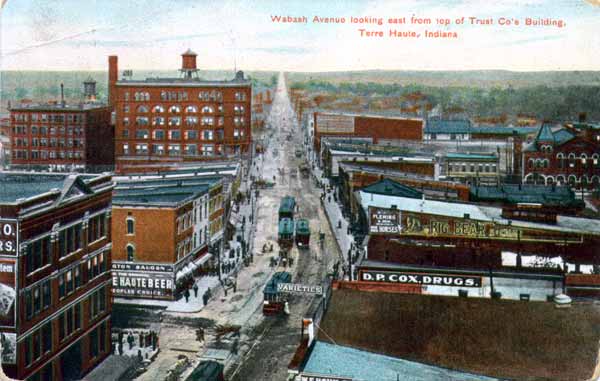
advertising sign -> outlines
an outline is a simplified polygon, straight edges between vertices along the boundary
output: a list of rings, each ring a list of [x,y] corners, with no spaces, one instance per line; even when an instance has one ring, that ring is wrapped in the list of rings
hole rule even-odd
[[[0,255],[17,255],[17,236],[18,232],[17,221],[13,220],[0,219]]]
[[[2,332],[0,335],[0,342],[2,350],[1,353],[1,360],[2,364],[16,364],[16,353],[17,349],[16,342],[16,333],[10,333]]]
[[[285,283],[277,283],[277,291],[284,293],[306,293],[319,294],[323,294],[323,286],[312,286],[299,284]]]
[[[0,261],[0,327],[5,327],[14,328],[16,319],[16,309],[15,307],[16,293],[15,289],[16,285],[16,262],[12,259],[2,259]]]
[[[173,265],[153,264],[136,263],[132,263],[112,262],[112,270],[133,271],[156,272],[168,272],[173,273]]]
[[[394,209],[390,209],[370,208],[370,217],[369,232],[373,234],[398,234],[401,232],[400,217],[400,212]]]
[[[167,272],[151,271],[145,272],[112,270],[112,285],[113,295],[117,297],[135,297],[161,299],[171,299],[174,289],[174,276],[173,272]]]
[[[478,276],[448,275],[446,274],[424,273],[394,272],[388,271],[362,270],[360,277],[360,281],[371,282],[405,284],[451,286],[458,287],[472,287],[477,288],[482,286],[482,278]]]

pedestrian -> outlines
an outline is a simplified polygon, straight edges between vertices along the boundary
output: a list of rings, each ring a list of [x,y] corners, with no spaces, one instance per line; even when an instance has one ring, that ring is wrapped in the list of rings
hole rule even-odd
[[[203,295],[203,305],[206,306],[208,301],[208,292],[205,292]]]
[[[131,332],[129,332],[127,339],[128,345],[129,343],[129,348],[132,349],[133,347],[134,342],[135,340]]]
[[[189,289],[186,288],[184,292],[184,296],[186,300],[186,304],[189,300],[190,294]]]
[[[193,288],[194,292],[194,295],[197,299],[198,293],[198,285],[196,284],[195,283]]]

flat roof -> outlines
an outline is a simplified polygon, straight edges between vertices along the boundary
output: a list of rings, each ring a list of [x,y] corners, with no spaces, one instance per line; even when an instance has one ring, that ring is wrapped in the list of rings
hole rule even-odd
[[[113,204],[118,205],[145,205],[174,206],[205,193],[209,190],[211,185],[218,180],[214,181],[201,178],[191,178],[187,179],[167,179],[147,180],[119,182],[115,188],[113,194]]]
[[[116,82],[116,86],[137,86],[144,87],[148,86],[157,87],[171,86],[176,87],[251,87],[251,81],[244,79],[220,80],[222,81],[214,80],[204,80],[192,78],[180,78],[172,77],[174,78],[163,77],[165,78],[155,77],[157,78],[135,79],[129,80],[121,79]]]
[[[62,111],[67,112],[76,112],[92,110],[105,108],[109,107],[108,104],[96,102],[91,103],[67,104],[63,105],[59,103],[55,104],[30,103],[19,104],[11,107],[10,111],[38,111],[58,112]]]
[[[406,120],[423,122],[425,119],[399,115],[387,114],[381,113],[383,114],[371,113],[356,113],[340,111],[315,111],[315,113],[323,115],[335,115],[355,117],[373,118],[384,119]]]
[[[356,380],[388,380],[392,381],[398,379],[416,381],[474,381],[497,380],[489,377],[462,372],[435,366],[370,352],[346,346],[333,344],[316,340],[302,373],[315,374],[325,376],[344,376]]]
[[[46,193],[52,190],[60,191],[63,187],[65,181],[68,175],[64,174],[49,174],[27,173],[20,173],[0,172],[0,202],[13,203],[20,199],[25,199]]]
[[[600,235],[600,220],[585,218],[565,216],[557,215],[557,223],[554,225],[527,221],[506,219],[502,217],[502,208],[463,203],[418,199],[403,197],[375,194],[359,191],[361,204],[365,211],[368,212],[368,207],[389,208],[395,204],[399,210],[410,212],[442,216],[456,218],[463,218],[468,213],[469,219],[487,222],[493,222],[502,225],[510,225],[520,227],[559,231],[595,235]]]

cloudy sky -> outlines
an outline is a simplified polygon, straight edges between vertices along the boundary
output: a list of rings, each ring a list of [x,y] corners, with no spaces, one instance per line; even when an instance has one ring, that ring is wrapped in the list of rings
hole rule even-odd
[[[501,69],[515,70],[600,70],[600,6],[592,4],[600,0],[418,0],[386,1],[332,0],[326,1],[298,0],[125,0],[7,0],[0,14],[0,64],[3,70],[106,70],[107,55],[118,54],[121,68],[166,70],[179,68],[181,53],[190,48],[198,53],[198,65],[205,69],[224,69],[267,70],[319,71],[376,69],[429,70]],[[389,25],[387,19],[413,16],[420,17],[457,19],[465,16],[466,25],[437,26]],[[404,39],[387,37],[389,29],[404,31],[455,31],[459,39]],[[306,16],[309,22],[305,24],[285,24],[270,21],[275,15]],[[563,20],[567,26],[523,26],[527,17],[535,19]],[[383,18],[383,26],[350,24],[350,17]],[[345,17],[345,24],[319,24],[311,22],[314,17]],[[495,25],[471,26],[468,17],[493,18]],[[359,28],[383,31],[386,38],[360,37]],[[521,25],[501,26],[496,23],[500,17],[519,20]]]

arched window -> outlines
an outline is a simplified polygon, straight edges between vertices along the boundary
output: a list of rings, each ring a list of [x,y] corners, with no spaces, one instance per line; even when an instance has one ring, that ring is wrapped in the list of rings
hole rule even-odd
[[[193,105],[190,105],[186,107],[185,112],[188,113],[197,113],[198,111],[197,107]]]
[[[147,113],[148,111],[148,110],[147,106],[143,105],[141,105],[137,108],[137,112],[140,113]]]
[[[164,113],[164,107],[161,105],[157,105],[153,107],[152,112],[155,113]]]
[[[149,101],[150,99],[150,95],[147,91],[145,94],[144,92],[144,99],[145,101]]]
[[[575,184],[577,180],[576,176],[574,175],[570,175],[568,178],[568,182],[571,186]]]
[[[549,161],[550,160],[546,159],[542,161],[542,164],[543,168],[548,168],[549,166]]]
[[[135,222],[134,218],[130,217],[127,217],[126,222],[126,224],[127,234],[131,235],[135,234]]]
[[[565,182],[565,177],[563,175],[559,175],[556,177],[556,181],[558,185],[563,185]]]
[[[529,173],[531,174],[526,175],[524,179],[524,182],[527,184],[533,184],[534,182],[534,178],[533,173]]]
[[[596,175],[592,176],[591,180],[592,184],[596,187],[600,185],[600,177]]]
[[[203,106],[201,112],[204,113],[214,113],[214,108],[210,106]]]
[[[547,185],[551,185],[554,184],[554,178],[552,176],[548,176],[546,179],[546,183]]]
[[[529,159],[528,162],[528,166],[529,168],[533,168],[534,166],[534,159]]]
[[[126,247],[127,257],[127,261],[129,262],[133,262],[135,259],[135,249],[133,245],[132,244],[128,244]]]
[[[170,113],[180,113],[181,111],[181,107],[177,105],[174,105],[170,107],[169,110]]]

